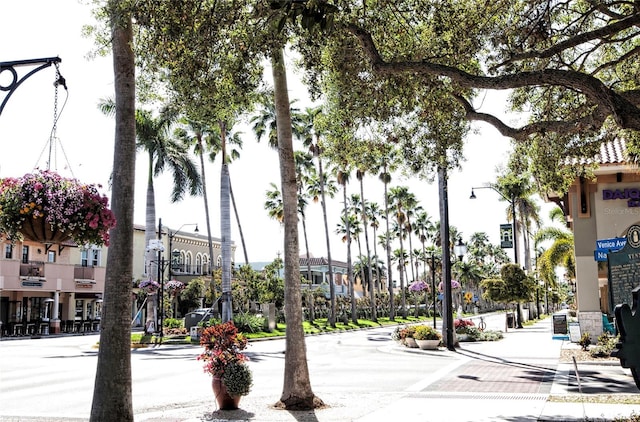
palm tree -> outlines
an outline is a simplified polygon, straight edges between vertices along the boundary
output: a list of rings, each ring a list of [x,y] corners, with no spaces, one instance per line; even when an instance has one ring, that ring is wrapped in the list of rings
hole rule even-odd
[[[284,212],[281,191],[275,183],[270,183],[271,189],[266,192],[267,199],[263,207],[268,211],[268,216],[276,220],[281,224],[283,224],[284,216]]]
[[[306,224],[306,209],[308,193],[308,187],[315,174],[315,168],[313,164],[312,156],[308,153],[298,151],[294,151],[294,157],[296,168],[296,175],[298,190],[298,209],[301,219],[303,230],[303,235],[305,244],[307,263],[307,279],[310,284],[311,282],[311,272],[310,255]]]
[[[414,234],[416,234],[422,246],[422,250],[421,255],[423,259],[423,266],[426,273],[426,242],[433,238],[433,233],[435,229],[430,217],[427,212],[420,208],[417,213],[415,222],[413,226]]]
[[[392,273],[392,267],[391,263],[392,259],[390,232],[390,218],[389,214],[390,206],[390,201],[388,189],[388,186],[391,181],[391,171],[393,167],[393,149],[387,146],[388,150],[381,152],[381,160],[379,178],[383,183],[384,187],[384,215],[386,228],[385,245],[388,276],[387,274],[390,306],[390,319],[391,321],[395,320],[395,314],[394,291]],[[383,145],[380,149],[385,149]]]
[[[299,248],[297,221],[297,186],[295,180],[295,163],[293,157],[291,107],[288,94],[284,56],[284,44],[271,46],[270,51],[274,89],[274,98],[281,177],[284,216],[285,300],[285,317],[287,322],[286,345],[287,352],[285,361],[284,380],[280,402],[284,408],[313,408],[323,403],[312,391],[309,375],[304,336],[301,291],[300,283]]]
[[[318,106],[317,108],[307,108],[301,117],[300,132],[304,146],[317,158],[318,164],[318,177],[313,179],[309,186],[309,192],[314,202],[318,202],[318,195],[320,196],[323,215],[323,219],[327,252],[328,268],[328,273],[333,285],[334,276],[331,250],[330,245],[330,238],[326,202],[326,194],[332,199],[338,191],[332,178],[327,180],[323,169],[322,150],[320,143],[320,139],[321,133],[317,126],[316,121],[321,115],[321,110]],[[335,304],[335,289],[333,289],[331,303]],[[332,316],[336,310],[332,308]],[[329,318],[335,322],[335,317],[331,317],[334,319]],[[313,301],[313,294],[311,298]]]
[[[406,204],[411,203],[411,195],[406,186],[392,188],[389,195],[389,201],[394,212],[395,216],[394,224],[395,228],[393,231],[400,241],[400,251],[402,252],[401,256],[404,257],[404,252],[403,239],[406,234],[406,225],[407,221],[406,208]],[[400,277],[401,298],[403,317],[406,317],[406,297],[404,289],[404,261],[399,265]]]
[[[253,116],[250,120],[250,124],[252,124],[252,129],[257,138],[258,142],[266,135],[270,147],[276,150],[278,149],[277,124],[277,119],[275,105],[272,99],[274,93],[268,93],[262,96],[261,105],[261,112]],[[290,107],[290,112],[292,127],[292,135],[299,138],[302,134],[301,130],[303,126],[302,117],[298,108]],[[296,103],[294,99],[290,104]]]
[[[149,245],[156,234],[156,218],[154,184],[154,178],[162,174],[168,166],[173,176],[173,188],[171,197],[172,203],[181,200],[188,188],[191,195],[195,196],[202,193],[202,182],[196,165],[189,155],[187,147],[177,140],[170,138],[171,129],[177,119],[174,110],[166,106],[161,111],[158,117],[154,117],[150,111],[137,109],[135,119],[137,148],[145,151],[148,156],[148,168],[145,217],[145,245]],[[145,260],[146,277],[155,281],[159,272],[157,259],[154,250],[150,248],[146,251]],[[99,107],[103,113],[110,115],[115,112],[115,103],[111,100],[100,100]],[[159,311],[155,309],[156,301],[148,302],[147,320],[155,320],[154,314]],[[161,230],[159,226],[157,236],[161,237]]]
[[[564,266],[570,278],[575,278],[575,269],[574,238],[573,233],[567,230],[551,226],[542,229],[537,232],[534,237],[536,248],[544,242],[551,240],[552,244],[540,254],[537,264],[537,270],[541,278],[545,283],[545,287],[557,288],[557,280],[555,271],[557,266]],[[564,222],[564,215],[560,207],[555,207],[550,212],[550,218],[552,222]]]
[[[338,169],[336,175],[337,183],[343,187],[343,211],[342,220],[345,225],[345,228],[344,232],[348,234],[346,238],[347,248],[347,275],[349,280],[349,284],[351,301],[351,309],[352,319],[354,323],[357,323],[357,316],[355,298],[355,289],[354,276],[351,261],[351,230],[348,209],[347,190],[347,186],[350,176],[349,171],[349,167],[345,166],[344,169]],[[333,300],[332,303],[332,315],[335,311],[335,305]]]
[[[376,260],[378,260],[377,245],[376,238],[377,240],[377,230],[379,227],[379,218],[382,213],[382,211],[377,203],[373,202],[367,203],[366,211],[370,227],[373,229],[373,238],[374,256]],[[381,266],[377,265],[375,266],[376,272],[376,282],[375,289],[379,292],[381,288],[380,267]]]
[[[206,153],[212,163],[223,148],[223,140],[221,130],[223,127],[221,123],[212,127],[206,124],[185,117],[181,121],[181,126],[174,132],[176,137],[182,141],[186,146],[193,146],[194,150],[200,161],[202,183],[203,185],[203,197],[207,230],[208,244],[208,250],[210,258],[209,272],[211,272],[210,285],[212,296],[212,302],[215,302],[216,289],[213,275],[214,267],[212,264],[214,259],[213,250],[213,245],[208,196],[206,186],[206,176],[204,158]],[[236,159],[240,157],[239,148],[243,145],[238,133],[233,133],[226,136],[228,140],[227,145],[239,147],[230,149],[229,159]],[[248,265],[248,256],[240,221],[231,189],[230,179],[229,182],[229,194],[234,205],[234,210],[244,253],[245,261]]]
[[[363,231],[363,224],[360,218],[361,210],[361,199],[359,194],[352,194],[349,200],[349,204],[348,208],[350,213],[350,220],[351,230],[354,234],[358,249],[358,256],[362,256],[362,249],[360,236]],[[364,265],[359,273],[363,290],[363,294],[367,292],[365,286],[365,275],[363,271],[365,270]]]
[[[375,295],[373,285],[373,279],[371,261],[371,256],[368,233],[368,224],[366,208],[367,204],[364,194],[364,187],[363,180],[366,173],[364,167],[359,167],[356,172],[356,176],[359,182],[360,188],[360,195],[361,199],[360,208],[360,216],[362,219],[363,230],[365,238],[365,244],[367,256],[368,285],[370,298],[371,314],[371,318],[373,321],[377,321],[377,317]]]
[[[115,1],[109,1],[107,9],[110,25],[114,67],[115,109],[115,142],[114,146],[112,198],[112,210],[119,224],[109,232],[111,251],[107,258],[103,312],[101,323],[100,340],[90,416],[92,422],[115,420],[125,422],[134,422],[132,399],[131,364],[131,332],[130,321],[133,269],[133,212],[135,180],[135,58],[133,50],[133,35],[131,15]]]

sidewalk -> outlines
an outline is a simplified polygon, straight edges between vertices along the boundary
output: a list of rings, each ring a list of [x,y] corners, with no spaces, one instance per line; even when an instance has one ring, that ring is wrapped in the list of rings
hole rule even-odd
[[[417,421],[475,422],[480,421],[611,421],[640,414],[640,405],[589,403],[589,399],[605,394],[634,394],[637,398],[639,393],[628,370],[621,368],[618,362],[604,363],[578,362],[577,367],[581,383],[577,382],[574,365],[559,362],[561,348],[578,347],[566,340],[554,340],[551,333],[551,321],[548,319],[518,330],[510,329],[501,341],[464,343],[454,352],[443,350],[436,352],[408,349],[399,345],[388,346],[395,353],[421,353],[428,359],[448,354],[455,359],[423,381],[402,391],[394,391],[383,394],[361,392],[346,394],[323,391],[318,394],[330,407],[307,412],[288,412],[271,408],[278,394],[260,398],[252,394],[241,402],[241,409],[234,411],[213,411],[210,403],[204,405],[199,403],[174,411],[135,416],[137,421],[167,422],[172,421],[190,422],[253,421],[332,422],[337,421],[370,422],[389,421],[408,416]],[[561,397],[572,400],[565,402],[553,401]],[[366,385],[366,373],[362,382]]]

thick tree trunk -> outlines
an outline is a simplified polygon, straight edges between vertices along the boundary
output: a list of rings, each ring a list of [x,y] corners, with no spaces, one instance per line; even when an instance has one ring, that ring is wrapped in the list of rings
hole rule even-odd
[[[134,421],[132,398],[131,365],[130,355],[131,339],[130,319],[133,271],[133,215],[136,147],[135,142],[135,68],[132,47],[133,38],[130,15],[121,15],[117,1],[110,1],[108,6],[112,28],[112,42],[115,85],[116,118],[113,168],[112,207],[117,223],[116,227],[110,231],[110,252],[107,259],[105,290],[101,323],[100,343],[90,420],[94,422],[125,422]]]
[[[322,401],[315,396],[311,388],[307,360],[302,317],[298,233],[298,207],[296,175],[292,141],[292,130],[285,65],[282,48],[273,47],[271,57],[274,87],[278,142],[284,218],[284,236],[285,316],[287,325],[286,340],[284,382],[282,394],[278,405],[289,410],[308,410],[323,405]]]

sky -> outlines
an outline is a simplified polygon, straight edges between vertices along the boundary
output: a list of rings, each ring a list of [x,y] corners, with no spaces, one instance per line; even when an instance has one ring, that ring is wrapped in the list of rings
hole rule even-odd
[[[40,169],[48,168],[68,177],[103,186],[102,192],[110,196],[108,182],[113,164],[114,122],[98,110],[97,105],[101,99],[113,97],[113,73],[111,57],[86,58],[94,48],[93,40],[81,36],[82,26],[93,22],[89,7],[74,0],[23,0],[3,3],[3,16],[0,26],[0,62],[60,56],[59,72],[66,80],[68,91],[59,86],[57,103],[58,117],[55,134],[52,138],[55,103],[55,66],[43,69],[26,79],[9,98],[0,119],[0,177],[16,177]],[[469,200],[471,188],[495,182],[497,167],[507,164],[510,142],[489,125],[477,123],[465,141],[463,169],[451,173],[449,179],[449,221],[468,239],[474,232],[486,232],[494,245],[499,243],[499,225],[507,223],[506,204],[496,192],[489,189],[475,191],[477,199]],[[240,159],[230,165],[231,180],[250,262],[271,261],[283,252],[283,231],[278,222],[268,217],[264,204],[271,181],[279,186],[280,178],[277,152],[269,148],[265,139],[258,143],[249,126],[241,128],[244,143]],[[170,175],[155,179],[156,217],[172,230],[197,222],[201,234],[207,234],[203,199],[188,197],[180,203],[170,203]],[[408,186],[434,221],[439,221],[438,184],[395,175],[390,186]],[[314,257],[327,256],[321,205],[311,203],[306,214],[310,252]],[[206,166],[212,237],[219,237],[219,188],[220,160]],[[147,163],[146,154],[137,153],[134,224],[144,225]],[[346,246],[334,232],[342,208],[341,193],[327,203],[332,259],[346,260]],[[310,103],[298,72],[289,65],[290,100],[296,99],[299,109]],[[503,115],[507,107],[505,93],[492,93],[478,99],[481,109]],[[366,198],[383,206],[383,185],[375,176],[364,179]],[[243,262],[238,226],[233,215],[232,238],[237,247],[235,261]],[[0,87],[7,87],[10,76],[7,71],[0,73]],[[552,206],[541,202],[542,216],[546,217]],[[358,184],[350,183],[348,193],[359,193]],[[519,118],[515,115],[506,115],[506,121],[511,124]],[[181,232],[192,232],[193,226],[185,226]],[[0,102],[6,98],[6,91],[0,91]],[[31,68],[19,69],[19,75],[29,72]],[[300,251],[306,253],[301,236]]]

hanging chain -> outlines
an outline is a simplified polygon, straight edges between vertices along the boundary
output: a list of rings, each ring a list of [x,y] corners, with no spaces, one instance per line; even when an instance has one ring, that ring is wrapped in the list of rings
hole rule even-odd
[[[58,92],[59,82],[61,77],[58,63],[55,63],[56,72],[56,76],[54,84],[55,90],[54,99],[53,120],[53,124],[49,141],[49,154],[47,164],[47,170],[51,170],[51,166],[52,154],[54,150],[54,144],[56,141],[57,132],[58,110]]]

